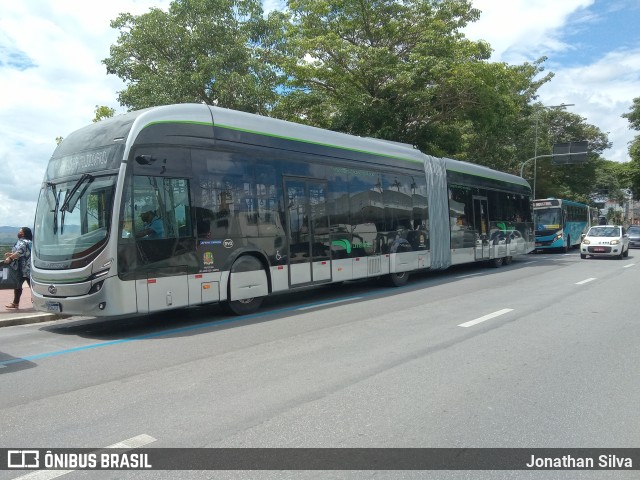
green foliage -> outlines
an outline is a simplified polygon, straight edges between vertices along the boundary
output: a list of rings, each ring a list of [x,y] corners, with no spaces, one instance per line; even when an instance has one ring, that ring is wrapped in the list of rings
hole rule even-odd
[[[541,85],[550,79],[550,75],[534,80],[542,70],[539,63],[513,67],[503,63],[488,63],[492,48],[485,42],[473,42],[465,38],[459,29],[478,19],[480,12],[465,0],[418,0],[407,2],[376,0],[365,2],[358,0],[289,0],[292,22],[288,33],[289,47],[294,54],[286,59],[282,67],[288,74],[290,91],[280,107],[288,118],[358,135],[378,137],[412,144],[426,152],[491,164],[513,158],[513,143],[521,113]]]
[[[607,136],[596,127],[586,123],[584,118],[562,109],[554,108],[547,108],[540,104],[534,104],[532,113],[530,117],[530,127],[529,134],[525,135],[526,145],[522,145],[521,151],[531,158],[537,155],[548,155],[552,153],[554,144],[586,139],[588,143],[588,161],[583,164],[554,165],[550,157],[537,160],[537,168],[536,197],[541,198],[554,197],[571,199],[586,202],[594,191],[597,175],[597,170],[603,161],[600,156],[604,150],[611,146]],[[533,176],[531,172],[527,178],[529,179]]]
[[[272,63],[271,55],[272,47],[277,44],[284,16],[276,13],[264,20],[260,0],[173,0],[167,13],[155,7],[143,15],[120,14],[110,25],[121,31],[117,43],[111,47],[109,58],[103,60],[108,73],[116,75],[128,83],[127,88],[118,94],[120,103],[134,110],[162,104],[193,102],[211,104],[256,113],[266,113],[277,98],[276,89],[281,83],[280,74]]]
[[[636,135],[629,147],[629,153],[631,160],[629,164],[627,173],[630,186],[633,192],[633,195],[636,200],[640,199],[640,135]],[[638,97],[633,100],[633,105],[631,108],[630,112],[623,114],[622,117],[627,118],[630,124],[630,128],[637,130],[640,130],[640,97]]]
[[[96,105],[95,112],[95,118],[94,116],[93,122],[95,123],[104,119],[113,117],[115,113],[115,109],[105,106],[100,106]]]

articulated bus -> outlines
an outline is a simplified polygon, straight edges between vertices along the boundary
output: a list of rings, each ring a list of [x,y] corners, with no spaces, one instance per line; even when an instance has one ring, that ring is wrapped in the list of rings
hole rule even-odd
[[[145,109],[97,122],[68,135],[56,149],[48,165],[37,204],[32,261],[32,296],[36,309],[73,315],[110,316],[148,313],[182,307],[222,303],[236,315],[256,311],[266,296],[303,288],[358,279],[379,278],[397,287],[405,284],[411,272],[481,261],[497,266],[534,249],[530,186],[522,178],[468,163],[429,156],[405,144],[347,135],[302,125],[201,104],[182,104]]]
[[[597,223],[597,211],[585,204],[567,200],[552,198],[546,199],[537,199],[533,201],[535,229],[535,246],[536,250],[554,249],[566,252],[580,244],[582,234],[586,232],[591,225]]]

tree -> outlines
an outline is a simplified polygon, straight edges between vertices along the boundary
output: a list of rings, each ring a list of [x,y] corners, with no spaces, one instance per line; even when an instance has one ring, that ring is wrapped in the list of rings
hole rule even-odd
[[[121,31],[117,43],[111,47],[109,58],[103,60],[109,74],[115,74],[129,85],[117,96],[121,104],[134,110],[164,104],[193,102],[221,106],[256,113],[268,113],[278,97],[277,88],[281,83],[280,74],[272,63],[273,50],[282,37],[282,25],[285,17],[276,11],[265,20],[260,0],[174,0],[170,5],[168,13],[154,7],[147,13],[137,16],[126,13],[119,15],[110,25]]]
[[[104,119],[113,117],[115,113],[115,109],[105,106],[100,106],[96,105],[95,112],[95,118],[94,116],[93,122],[95,123]]]
[[[553,108],[547,108],[538,103],[533,105],[533,112],[530,118],[530,134],[524,137],[528,145],[522,147],[521,152],[526,153],[527,158],[533,158],[536,154],[540,156],[552,154],[554,144],[575,141],[588,141],[588,162],[581,164],[555,165],[551,158],[542,158],[537,161],[536,194],[538,198],[556,197],[571,199],[584,202],[589,202],[596,182],[597,170],[602,161],[601,156],[602,152],[611,146],[607,134],[602,132],[598,127],[587,123],[585,118],[567,111]],[[531,173],[529,178],[534,177]]]
[[[631,143],[629,147],[629,153],[631,160],[629,163],[627,174],[629,179],[629,183],[632,190],[634,199],[640,200],[640,135],[636,135]],[[640,130],[640,97],[638,97],[633,100],[633,104],[629,112],[622,115],[623,118],[628,118],[631,129]]]
[[[290,119],[349,133],[411,143],[429,154],[444,155],[500,166],[514,158],[513,145],[521,127],[522,111],[535,96],[538,87],[550,79],[550,75],[534,80],[542,70],[540,62],[518,66],[488,62],[492,50],[487,43],[469,41],[461,32],[462,28],[479,17],[480,12],[466,0],[417,0],[402,2],[391,0],[289,0],[292,23],[288,33],[288,47],[293,54],[285,58],[282,67],[288,74],[290,89],[277,112]]]

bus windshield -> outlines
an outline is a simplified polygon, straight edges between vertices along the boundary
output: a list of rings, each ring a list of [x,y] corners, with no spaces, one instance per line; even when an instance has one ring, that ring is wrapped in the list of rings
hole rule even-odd
[[[109,233],[112,214],[112,204],[117,176],[113,175],[96,177],[86,174],[78,179],[59,183],[47,182],[43,184],[38,203],[34,235],[38,239],[35,245],[37,256],[40,260],[51,262],[64,262],[86,258],[99,250],[100,245],[105,243]]]
[[[537,230],[544,230],[557,229],[561,228],[562,220],[562,212],[560,208],[544,208],[540,209],[535,209],[535,214]]]

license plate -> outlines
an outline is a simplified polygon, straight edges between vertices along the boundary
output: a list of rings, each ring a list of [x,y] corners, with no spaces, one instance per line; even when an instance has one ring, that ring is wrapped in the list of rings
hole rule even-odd
[[[596,247],[592,250],[595,252],[604,252],[606,251],[605,248],[601,247]]]
[[[46,306],[47,311],[60,313],[62,310],[61,304],[57,302],[48,302],[47,301]]]

